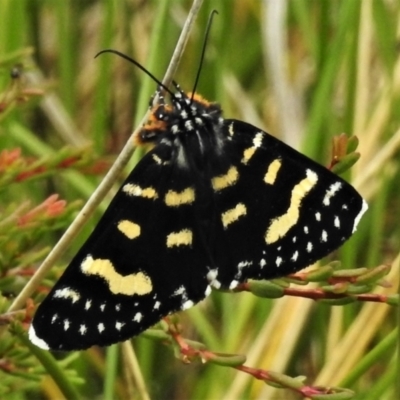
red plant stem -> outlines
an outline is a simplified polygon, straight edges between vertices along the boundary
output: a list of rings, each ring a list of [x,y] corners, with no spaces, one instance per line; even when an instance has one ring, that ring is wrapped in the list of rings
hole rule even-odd
[[[367,301],[372,302],[387,303],[387,296],[378,294],[373,294],[369,293],[367,294],[351,295],[344,293],[335,293],[327,292],[321,289],[310,289],[306,290],[297,288],[285,288],[284,291],[285,295],[292,296],[307,298],[315,300],[330,299],[339,299],[351,297],[359,301]]]

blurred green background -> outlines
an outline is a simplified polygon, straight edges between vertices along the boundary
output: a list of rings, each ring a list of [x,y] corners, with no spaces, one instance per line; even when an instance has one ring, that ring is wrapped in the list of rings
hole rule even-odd
[[[128,54],[162,79],[192,2],[183,0],[166,1],[120,0],[0,0],[0,267],[1,313],[5,313],[13,296],[21,290],[37,266],[64,231],[85,199],[91,194],[145,112],[157,84],[138,69],[118,57],[106,54],[94,60],[95,53],[109,47]],[[359,137],[361,159],[346,175],[371,205],[356,234],[333,258],[341,260],[344,268],[371,267],[395,261],[385,293],[395,293],[398,284],[399,220],[399,126],[400,60],[399,56],[400,2],[393,0],[282,1],[204,0],[175,77],[186,92],[193,88],[208,17],[213,8],[220,13],[214,20],[197,91],[210,100],[220,102],[226,117],[244,120],[268,131],[326,166],[331,158],[332,137],[343,132]],[[207,301],[180,315],[184,337],[203,341],[211,351],[246,354],[248,366],[306,376],[309,384],[345,386],[357,392],[355,399],[394,399],[398,372],[395,352],[397,336],[397,311],[381,303],[352,304],[345,307],[331,307],[304,299],[287,298],[271,301],[250,295],[213,293]],[[60,357],[61,375],[56,379],[53,364],[43,365],[12,329],[0,338],[0,397],[9,399],[60,398],[68,393],[73,397],[112,399],[146,398],[146,391],[153,399],[298,399],[298,395],[271,387],[233,369],[195,362],[187,365],[176,359],[170,346],[141,337],[132,340],[139,365],[133,366],[134,355],[125,348],[93,349]],[[46,214],[30,224],[20,224],[21,210],[33,209],[55,192],[69,203],[57,219]],[[38,302],[89,233],[104,205],[37,291],[33,300]],[[137,389],[139,376],[143,376],[146,389]],[[136,152],[132,165],[141,157]]]

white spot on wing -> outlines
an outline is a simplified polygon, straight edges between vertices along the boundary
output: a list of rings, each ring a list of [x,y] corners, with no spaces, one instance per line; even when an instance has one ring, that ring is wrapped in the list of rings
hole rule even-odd
[[[85,310],[89,310],[91,306],[92,301],[91,300],[87,300],[85,304]]]
[[[334,222],[334,226],[337,228],[340,228],[340,220],[338,216],[335,216]]]
[[[82,324],[83,325],[80,325],[79,331],[81,335],[82,335],[86,334],[87,330],[87,329],[86,325]]]
[[[254,263],[251,261],[242,261],[238,263],[238,268],[241,269],[248,266],[250,266]]]
[[[64,331],[67,331],[69,329],[70,325],[70,323],[68,319],[65,319],[64,322]]]
[[[236,280],[234,280],[230,283],[229,288],[231,290],[232,290],[236,288],[238,286],[239,282]]]
[[[328,190],[327,190],[323,200],[323,204],[326,206],[330,205],[330,199],[339,191],[342,186],[342,183],[340,182],[336,182],[330,186]]]
[[[159,309],[159,308],[161,304],[159,301],[156,301],[153,307],[154,310]]]
[[[137,313],[136,313],[133,319],[133,321],[138,322],[136,323],[140,323],[141,319],[142,321],[143,315],[139,312]]]
[[[191,308],[194,304],[194,302],[190,300],[188,300],[184,302],[181,307],[183,307],[180,309],[185,310]]]
[[[104,325],[103,323],[99,323],[97,327],[98,327],[99,334],[100,333],[102,333],[105,329]]]
[[[253,143],[254,147],[259,148],[261,146],[263,137],[264,136],[264,132],[260,131],[259,130],[253,139]]]
[[[313,246],[311,242],[308,242],[307,245],[306,250],[307,248],[307,252],[311,252],[313,248]]]
[[[261,259],[259,264],[262,269],[266,264],[266,260],[265,259]]]
[[[214,280],[209,284],[213,287],[218,290],[219,289],[221,288],[221,283],[216,279]]]
[[[179,288],[174,291],[173,295],[176,296],[184,294],[186,291],[185,287],[183,285],[179,287]]]
[[[324,230],[322,231],[321,240],[323,242],[327,242],[328,236],[327,232]]]
[[[363,214],[367,211],[368,207],[368,204],[363,199],[362,207],[359,213],[356,217],[354,221],[353,229],[352,232],[354,233],[361,218]]]
[[[296,252],[292,255],[291,260],[295,262],[296,260],[297,262],[298,257],[298,253],[299,255],[298,251],[294,251]]]
[[[283,261],[281,257],[277,257],[276,260],[276,264],[278,268],[281,264],[282,262]]]
[[[53,297],[56,298],[71,299],[72,303],[73,303],[77,302],[80,298],[80,296],[79,292],[69,287],[64,287],[64,288],[56,290],[54,293]]]
[[[121,329],[121,328],[126,324],[118,321],[117,321],[115,325],[115,328],[120,331]]]
[[[218,274],[218,270],[217,269],[213,269],[211,270],[207,273],[206,277],[209,283],[212,284],[213,281],[217,278]]]
[[[29,340],[36,346],[45,350],[49,350],[50,348],[48,344],[42,339],[37,336],[34,328],[32,324],[29,329]]]
[[[321,221],[321,216],[320,212],[316,212],[315,215],[315,217],[317,221]]]

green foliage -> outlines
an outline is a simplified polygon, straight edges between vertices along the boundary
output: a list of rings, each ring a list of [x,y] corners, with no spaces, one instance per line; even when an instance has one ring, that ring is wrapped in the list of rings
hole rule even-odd
[[[399,214],[400,195],[396,184],[399,180],[399,59],[396,33],[400,15],[398,1],[289,1],[282,17],[276,2],[244,1],[204,1],[175,78],[185,90],[192,90],[209,11],[217,8],[197,91],[207,98],[221,103],[226,116],[243,120],[264,128],[351,180],[371,205],[355,236],[320,269],[273,282],[249,284],[241,293],[213,293],[210,299],[153,330],[133,339],[134,353],[130,343],[66,355],[52,355],[30,345],[25,334],[35,305],[40,301],[89,232],[94,222],[87,224],[67,252],[36,289],[24,308],[8,313],[13,298],[26,288],[39,264],[71,222],[83,202],[91,195],[110,164],[109,156],[117,154],[144,113],[156,85],[140,71],[120,59],[109,55],[93,59],[96,52],[111,47],[130,55],[162,79],[189,8],[191,1],[52,1],[0,1],[0,398],[148,398],[222,398],[296,398],[300,395],[324,399],[317,385],[333,388],[329,398],[391,399],[400,397],[398,382],[399,366],[394,351],[398,338],[396,308],[381,303],[397,305],[400,231]],[[343,307],[329,307],[321,301],[337,304],[353,303]],[[262,298],[242,292],[250,290]],[[368,298],[370,288],[377,294]],[[340,270],[333,260],[341,260]],[[136,152],[132,165],[141,154]]]

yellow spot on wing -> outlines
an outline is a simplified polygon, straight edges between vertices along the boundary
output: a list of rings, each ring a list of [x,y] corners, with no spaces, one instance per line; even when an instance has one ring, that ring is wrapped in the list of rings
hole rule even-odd
[[[105,280],[110,290],[114,294],[121,294],[131,296],[135,294],[140,295],[144,295],[150,293],[153,289],[150,277],[141,272],[136,273],[124,276],[117,272],[110,260],[104,259],[94,259],[90,256],[87,256],[81,264],[81,269],[84,274],[89,275],[97,275]]]
[[[158,195],[156,191],[153,187],[142,188],[138,185],[128,183],[123,186],[122,190],[126,193],[131,196],[143,197],[145,198],[154,199],[158,198]]]
[[[243,157],[241,161],[243,164],[247,164],[248,162],[255,153],[257,149],[257,148],[261,147],[262,141],[264,134],[264,132],[260,131],[254,136],[253,141],[253,146],[248,148],[244,150],[243,155]]]
[[[194,202],[195,198],[195,192],[193,188],[189,187],[180,192],[172,191],[174,190],[169,190],[165,196],[165,202],[167,206],[177,207],[183,204],[190,204]]]
[[[317,174],[310,170],[306,170],[307,177],[300,181],[293,189],[291,195],[290,205],[285,214],[273,219],[265,235],[265,240],[267,244],[271,244],[275,242],[286,235],[286,234],[297,222],[299,218],[299,212],[302,200],[315,185],[318,180]]]
[[[250,147],[246,149],[245,149],[243,153],[243,157],[241,161],[243,164],[247,164],[247,163],[254,154],[256,150],[256,148],[254,147]]]
[[[167,247],[186,245],[190,246],[192,244],[193,236],[192,231],[188,229],[184,229],[178,232],[173,232],[167,235]]]
[[[226,228],[232,223],[236,221],[242,216],[246,215],[247,211],[246,206],[242,203],[238,203],[235,207],[229,210],[228,210],[221,215],[222,221],[224,228]]]
[[[169,161],[165,161],[161,159],[158,155],[154,154],[153,153],[152,157],[155,162],[159,165],[165,165],[169,164]]]
[[[266,174],[264,178],[264,182],[268,184],[274,184],[275,181],[279,170],[281,167],[281,160],[279,159],[275,159],[269,166]]]
[[[139,236],[140,236],[141,231],[141,227],[137,224],[131,221],[127,220],[122,220],[120,221],[119,221],[117,226],[119,231],[121,231],[124,235],[130,239],[133,239]]]
[[[226,174],[215,177],[212,180],[212,185],[215,191],[218,191],[235,184],[237,180],[239,175],[237,170],[235,166],[231,166]]]

